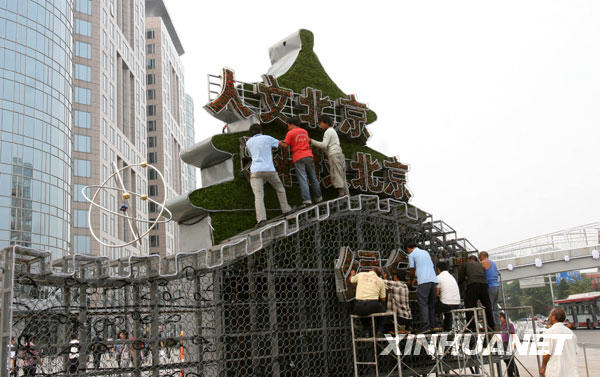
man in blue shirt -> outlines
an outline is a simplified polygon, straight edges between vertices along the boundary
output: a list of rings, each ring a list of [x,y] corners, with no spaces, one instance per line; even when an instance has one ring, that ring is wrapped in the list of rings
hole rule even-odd
[[[262,225],[266,220],[266,211],[264,203],[264,185],[266,181],[273,187],[277,195],[281,209],[284,214],[290,212],[291,208],[288,204],[284,187],[275,169],[273,162],[272,150],[279,147],[279,141],[271,136],[261,134],[262,130],[259,124],[253,124],[250,128],[250,134],[253,136],[247,141],[246,146],[248,153],[252,159],[250,182],[254,194],[255,200],[256,217],[258,226]]]
[[[498,270],[495,262],[491,261],[487,252],[483,251],[479,253],[480,261],[484,269],[486,280],[487,280],[489,297],[492,308],[495,323],[493,327],[500,328],[500,314],[498,304],[500,286],[499,281]]]
[[[416,243],[411,241],[406,244],[408,255],[410,274],[410,280],[414,282],[415,274],[417,282],[417,298],[422,324],[421,332],[429,332],[436,326],[435,321],[435,311],[436,287],[438,280],[431,257],[427,251],[417,248]]]

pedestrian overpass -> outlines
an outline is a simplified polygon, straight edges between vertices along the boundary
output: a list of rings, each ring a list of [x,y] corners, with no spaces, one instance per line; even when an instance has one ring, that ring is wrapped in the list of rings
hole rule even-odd
[[[568,271],[600,267],[600,222],[595,222],[577,227],[563,230],[525,240],[489,250],[490,258],[495,261],[503,281],[507,281]]]

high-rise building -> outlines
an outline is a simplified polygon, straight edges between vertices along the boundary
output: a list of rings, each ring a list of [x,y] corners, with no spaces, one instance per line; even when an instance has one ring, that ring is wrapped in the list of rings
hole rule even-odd
[[[73,0],[36,1],[32,0],[0,0],[0,248],[15,244],[51,251],[54,256],[61,256],[64,251],[70,249],[71,201],[71,172],[72,164],[71,147],[72,125],[71,117],[72,85],[73,5]],[[78,91],[77,101],[84,100],[87,93]]]
[[[194,105],[192,97],[188,94],[185,94],[184,99],[185,118],[186,134],[186,148],[193,145],[195,141],[194,118]],[[197,188],[196,183],[196,167],[192,165],[187,165],[188,172],[187,173],[188,184],[187,191],[190,192]]]
[[[148,174],[148,193],[151,198],[160,203],[180,194],[188,188],[187,167],[183,165],[179,157],[181,150],[187,146],[184,101],[184,84],[183,69],[180,57],[184,51],[166,8],[162,0],[146,0],[146,78],[147,88],[148,162],[163,172],[165,183],[164,187],[156,175]],[[159,226],[151,231],[149,239],[151,254],[169,255],[178,251],[178,227],[173,221]],[[159,209],[152,203],[148,205],[149,217],[157,216]]]
[[[87,212],[89,205],[81,193],[85,185],[96,185],[106,180],[113,172],[113,163],[120,169],[145,161],[147,152],[145,58],[145,2],[141,0],[74,0],[74,44],[72,64],[74,74],[73,89],[73,217],[73,252],[107,256],[113,258],[131,255],[143,255],[148,253],[148,241],[144,239],[141,245],[134,244],[121,248],[111,248],[96,242],[89,233]],[[93,231],[104,244],[117,245],[133,240],[133,236],[125,219],[99,210],[91,216]],[[122,174],[125,187],[132,192],[146,193],[147,188],[146,169],[135,167],[125,169]],[[119,212],[123,199],[114,179],[109,182],[115,189],[102,190],[95,202],[110,210]],[[142,220],[148,219],[147,204],[134,195],[129,201],[128,214]],[[142,232],[145,225],[138,221],[138,226]]]

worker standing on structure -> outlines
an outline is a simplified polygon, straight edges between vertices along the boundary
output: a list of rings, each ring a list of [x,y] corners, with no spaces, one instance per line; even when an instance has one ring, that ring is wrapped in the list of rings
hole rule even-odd
[[[490,301],[492,308],[494,319],[494,326],[496,329],[500,327],[500,314],[498,304],[499,294],[500,288],[499,279],[499,275],[497,267],[495,263],[489,259],[489,255],[486,251],[479,252],[479,258],[484,269],[487,282],[488,286],[488,293]]]
[[[406,244],[408,255],[410,274],[409,279],[414,284],[416,275],[417,291],[417,299],[420,312],[422,325],[421,332],[429,332],[436,326],[435,321],[435,311],[436,287],[438,280],[430,254],[428,252],[417,247],[415,242],[412,241]]]
[[[488,329],[492,330],[494,326],[494,320],[491,305],[489,298],[488,287],[483,266],[479,262],[475,255],[471,255],[463,267],[459,270],[458,283],[461,284],[466,281],[466,288],[464,302],[465,308],[473,308],[477,306],[477,301],[480,301],[485,309],[485,311]],[[473,312],[467,310],[466,315],[467,321],[471,330],[475,330],[476,325],[472,319],[473,317]]]
[[[437,276],[439,282],[436,291],[436,295],[439,299],[439,308],[440,313],[443,313],[443,327],[444,331],[450,331],[452,328],[452,315],[451,311],[459,308],[460,302],[460,291],[457,282],[453,275],[448,272],[448,265],[444,262],[437,262]]]
[[[273,188],[277,195],[281,209],[284,214],[290,212],[291,209],[287,201],[285,189],[274,166],[272,153],[273,149],[279,147],[279,141],[271,136],[263,135],[260,124],[253,124],[250,129],[251,138],[247,141],[246,146],[248,153],[252,159],[250,170],[251,174],[250,178],[250,182],[255,199],[255,206],[257,225],[262,225],[267,219],[264,201],[264,185],[267,181]]]
[[[300,127],[300,119],[293,117],[288,120],[288,132],[284,140],[279,142],[279,145],[285,148],[290,147],[295,168],[301,192],[302,202],[305,206],[312,204],[310,193],[311,189],[317,203],[323,200],[319,182],[317,178],[312,151],[310,147],[310,139],[306,130]]]
[[[321,142],[311,139],[311,144],[325,151],[327,155],[329,168],[329,172],[331,179],[331,184],[337,189],[339,197],[342,197],[349,194],[349,193],[346,181],[345,158],[340,143],[338,135],[334,128],[332,119],[328,115],[323,115],[320,119],[320,127],[325,131]]]

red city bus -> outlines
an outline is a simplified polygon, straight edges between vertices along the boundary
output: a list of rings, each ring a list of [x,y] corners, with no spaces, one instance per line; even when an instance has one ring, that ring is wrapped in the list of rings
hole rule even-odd
[[[575,328],[585,328],[589,329],[596,328],[600,328],[600,292],[587,292],[585,293],[569,295],[566,299],[556,300],[553,302],[564,309],[566,313],[567,320],[575,325]]]

